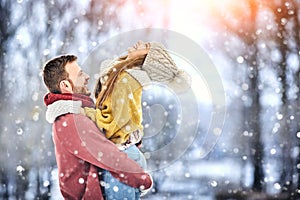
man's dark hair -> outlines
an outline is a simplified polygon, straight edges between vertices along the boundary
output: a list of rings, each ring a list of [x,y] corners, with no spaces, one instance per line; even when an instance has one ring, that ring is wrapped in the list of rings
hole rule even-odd
[[[61,93],[61,91],[59,85],[61,81],[69,79],[69,75],[65,69],[66,64],[77,60],[77,57],[74,55],[64,55],[57,57],[48,61],[45,65],[43,71],[43,76],[44,82],[46,86],[51,93]]]

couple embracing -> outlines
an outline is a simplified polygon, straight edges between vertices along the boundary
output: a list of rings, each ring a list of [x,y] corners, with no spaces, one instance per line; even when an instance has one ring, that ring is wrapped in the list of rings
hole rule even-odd
[[[65,199],[104,199],[108,200],[115,199],[127,199],[131,200],[138,199],[149,191],[152,186],[152,179],[150,174],[146,172],[146,160],[139,148],[143,134],[141,100],[143,87],[153,81],[163,83],[179,92],[186,90],[189,86],[189,78],[184,71],[179,70],[163,45],[154,42],[148,43],[140,41],[132,47],[128,48],[128,55],[116,59],[103,62],[101,67],[100,76],[97,82],[94,93],[95,97],[95,103],[90,97],[91,93],[87,86],[89,77],[80,67],[77,62],[77,57],[73,55],[63,55],[52,59],[44,65],[43,74],[44,82],[49,91],[44,100],[47,107],[46,118],[48,122],[53,123],[52,127],[56,158],[59,174],[59,182],[61,193]]]

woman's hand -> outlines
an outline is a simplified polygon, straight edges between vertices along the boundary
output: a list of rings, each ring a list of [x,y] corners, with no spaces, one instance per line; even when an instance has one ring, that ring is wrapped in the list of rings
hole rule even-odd
[[[133,58],[139,56],[145,55],[148,54],[150,48],[150,44],[148,41],[147,43],[142,41],[138,41],[136,44],[131,47],[128,48],[128,54],[127,58]]]

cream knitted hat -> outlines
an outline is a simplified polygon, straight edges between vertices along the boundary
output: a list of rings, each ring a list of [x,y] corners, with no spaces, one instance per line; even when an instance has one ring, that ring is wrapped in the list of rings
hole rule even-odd
[[[151,42],[149,51],[141,68],[136,68],[129,70],[125,70],[132,76],[144,86],[144,85],[148,84],[152,81],[162,83],[171,88],[174,92],[179,93],[183,92],[189,89],[191,85],[191,79],[189,75],[185,71],[178,69],[175,63],[163,45],[159,43],[155,42]],[[100,68],[100,72],[101,82],[105,82],[107,78],[106,75],[109,70],[119,61],[117,59],[113,60],[107,59],[109,60],[104,60],[101,64]]]
[[[146,57],[143,65],[142,70],[146,71],[151,80],[157,82],[163,83],[167,86],[171,88],[175,92],[180,93],[185,91],[189,89],[191,85],[191,79],[189,75],[185,71],[178,69],[175,63],[163,45],[159,43],[151,42],[150,49]]]

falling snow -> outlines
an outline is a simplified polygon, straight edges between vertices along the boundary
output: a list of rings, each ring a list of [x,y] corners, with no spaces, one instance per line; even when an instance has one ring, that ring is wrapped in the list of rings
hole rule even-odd
[[[218,92],[209,88],[212,98],[203,98],[204,88],[196,84],[197,105],[188,104],[190,96],[183,96],[180,101],[165,90],[157,88],[148,90],[143,97],[143,110],[144,136],[142,148],[150,168],[160,168],[151,172],[156,185],[144,199],[211,199],[220,193],[228,195],[245,194],[253,189],[256,167],[266,173],[259,178],[267,195],[275,195],[289,192],[300,195],[298,175],[300,168],[299,159],[299,109],[298,95],[300,86],[298,82],[299,66],[299,50],[296,37],[300,30],[294,30],[298,12],[299,2],[289,1],[276,1],[276,5],[265,8],[263,3],[259,5],[258,13],[255,20],[257,24],[242,26],[249,16],[253,14],[246,3],[235,3],[235,10],[225,3],[219,3],[214,6],[227,8],[219,13],[225,16],[222,20],[230,20],[226,23],[213,22],[214,28],[212,32],[208,32],[209,38],[203,42],[199,39],[207,23],[211,20],[211,15],[204,20],[189,18],[189,13],[197,13],[198,18],[205,4],[189,2],[183,6],[177,1],[165,1],[166,7],[155,1],[139,1],[132,7],[134,1],[121,5],[113,0],[108,4],[96,4],[91,6],[92,1],[79,1],[71,5],[63,1],[35,2],[17,0],[15,5],[12,1],[3,1],[2,9],[4,30],[9,30],[8,35],[3,35],[2,67],[0,88],[2,92],[0,104],[1,115],[0,148],[1,152],[0,159],[1,166],[0,173],[0,199],[6,195],[12,199],[41,199],[41,193],[52,200],[61,198],[57,179],[71,175],[57,172],[52,140],[51,125],[45,121],[45,106],[42,101],[47,89],[43,87],[41,67],[45,61],[56,55],[71,52],[77,54],[81,63],[97,45],[124,29],[136,29],[130,25],[135,23],[149,27],[159,27],[163,24],[173,30],[184,33],[199,43],[203,44],[214,57],[214,61],[222,77],[226,95],[226,118],[223,126],[215,125],[216,120],[223,121],[217,117],[221,108],[215,108],[214,103],[218,102]],[[94,69],[82,67],[91,74],[91,86],[99,76],[96,62]],[[254,157],[260,150],[257,145],[262,145],[259,160],[260,165],[255,167]],[[204,141],[216,136],[219,141],[211,147]],[[196,109],[199,115],[186,119],[185,111],[191,115]],[[185,26],[187,20],[196,23],[191,30]],[[96,156],[100,162],[104,155],[99,151]],[[85,184],[85,178],[78,178],[78,184]],[[217,28],[226,24],[228,32]],[[159,149],[165,149],[158,155],[154,155]],[[114,185],[113,190],[120,193],[119,188]],[[64,121],[61,126],[68,127],[68,122]],[[75,149],[74,156],[82,153]],[[129,94],[128,98],[133,101],[133,95]],[[182,145],[191,141],[187,148]],[[107,183],[100,182],[104,186],[109,187]],[[239,14],[237,19],[229,19]],[[128,79],[122,79],[123,83],[127,83]],[[125,99],[120,99],[119,103],[124,103]],[[181,130],[184,134],[177,137]],[[82,146],[86,147],[86,143],[82,141]],[[126,130],[130,131],[131,127],[127,126]],[[90,133],[83,131],[84,136]],[[230,56],[229,60],[222,57]],[[97,173],[91,176],[97,178]],[[203,80],[210,78],[203,76]],[[115,18],[120,14],[120,19]]]

